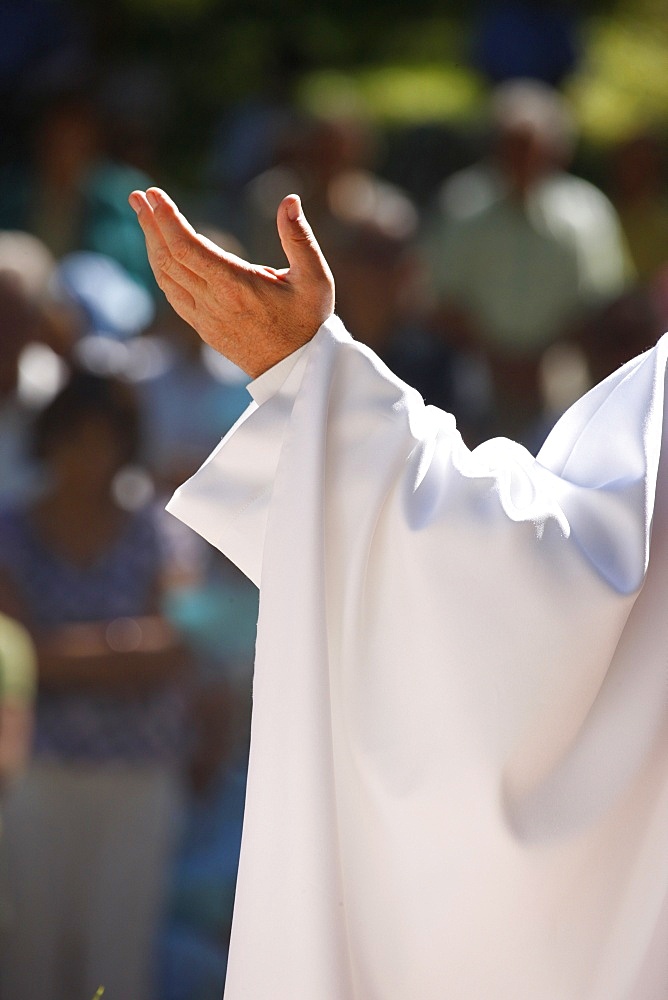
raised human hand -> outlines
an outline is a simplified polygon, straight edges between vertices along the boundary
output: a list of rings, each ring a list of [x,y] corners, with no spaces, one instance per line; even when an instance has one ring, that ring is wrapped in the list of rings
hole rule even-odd
[[[285,270],[255,265],[223,250],[196,232],[169,197],[157,187],[134,192],[128,198],[145,235],[149,261],[158,284],[177,313],[193,327],[204,341],[238,365],[252,377],[256,377],[311,339],[334,309],[334,283],[330,269],[315,239],[296,195],[288,195],[279,205],[277,216],[278,231],[289,265]]]

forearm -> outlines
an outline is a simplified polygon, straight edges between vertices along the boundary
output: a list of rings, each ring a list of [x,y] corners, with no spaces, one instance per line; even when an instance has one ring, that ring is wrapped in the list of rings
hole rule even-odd
[[[104,692],[129,696],[158,687],[182,674],[187,664],[187,652],[179,636],[166,620],[159,616],[144,616],[62,626],[36,642],[39,684],[44,689],[64,691],[70,689]]]
[[[1,793],[22,770],[27,762],[29,756],[33,723],[33,715],[30,703],[24,700],[13,698],[7,698],[0,705],[0,791]]]

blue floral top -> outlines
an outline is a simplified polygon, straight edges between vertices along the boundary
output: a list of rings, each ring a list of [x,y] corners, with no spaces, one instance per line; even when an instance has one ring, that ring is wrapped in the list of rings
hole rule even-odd
[[[147,509],[132,515],[112,545],[93,564],[83,567],[71,563],[45,545],[24,510],[11,510],[0,513],[0,566],[15,584],[20,597],[31,616],[31,623],[40,633],[63,624],[137,616],[151,612],[150,603],[163,558],[153,511]],[[96,691],[39,692],[37,706],[35,755],[60,759],[141,761],[173,760],[182,752],[184,704],[180,687],[171,683],[132,698]]]

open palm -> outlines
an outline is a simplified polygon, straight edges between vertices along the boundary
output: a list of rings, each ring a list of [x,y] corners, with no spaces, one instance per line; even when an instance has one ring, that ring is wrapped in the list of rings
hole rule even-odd
[[[277,228],[290,267],[282,270],[253,264],[223,250],[196,232],[171,199],[161,189],[151,188],[147,192],[133,191],[130,201],[145,235],[149,260],[157,282],[176,312],[196,330],[203,340],[238,365],[252,377],[256,377],[309,340],[334,309],[334,284],[331,272],[304,216],[297,196],[291,194],[282,200],[277,213]]]

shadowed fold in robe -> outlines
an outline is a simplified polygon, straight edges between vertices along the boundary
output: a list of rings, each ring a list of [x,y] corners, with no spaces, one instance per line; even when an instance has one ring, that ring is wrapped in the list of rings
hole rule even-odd
[[[667,338],[596,387],[564,415],[535,459],[517,444],[496,438],[469,452],[451,416],[429,406],[331,318],[307,345],[251,384],[254,402],[200,470],[171,499],[169,509],[233,560],[260,588],[249,780],[225,1000],[665,1000],[668,992],[668,465],[663,427]]]

